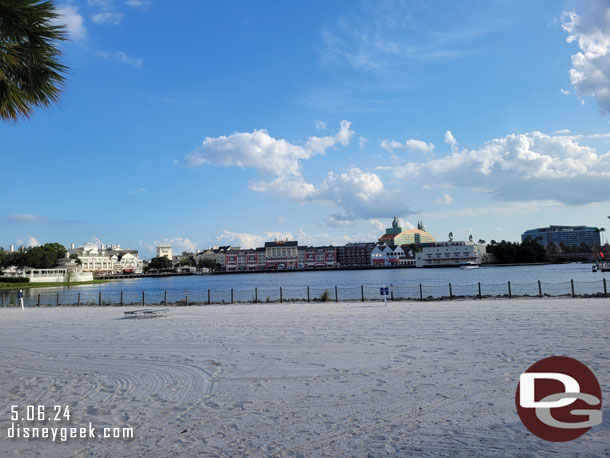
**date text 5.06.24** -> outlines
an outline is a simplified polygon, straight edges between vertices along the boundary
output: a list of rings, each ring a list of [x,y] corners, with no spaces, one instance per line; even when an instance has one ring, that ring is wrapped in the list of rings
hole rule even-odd
[[[70,417],[70,413],[69,406],[53,405],[54,406],[36,405],[29,405],[23,406],[15,405],[11,405],[11,421],[69,421]]]

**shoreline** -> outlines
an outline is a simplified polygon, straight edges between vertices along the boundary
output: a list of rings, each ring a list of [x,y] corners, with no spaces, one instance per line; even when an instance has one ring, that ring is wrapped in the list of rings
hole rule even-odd
[[[274,304],[279,305],[339,305],[362,305],[371,304],[384,306],[384,300],[366,298],[365,300],[347,299],[334,300],[334,298],[324,301],[316,297],[310,300],[302,299],[267,300],[249,301],[223,301],[219,302],[191,301],[182,300],[174,302],[153,302],[149,303],[131,302],[122,304],[117,302],[110,303],[105,301],[101,303],[61,304],[52,304],[28,305],[24,307],[33,309],[42,308],[83,308],[90,309],[140,307],[167,307],[179,309],[193,307],[234,306],[261,306]],[[480,298],[471,295],[435,297],[429,296],[422,299],[401,297],[392,299],[388,296],[387,305],[415,305],[425,303],[463,303],[467,302],[480,303],[499,301],[542,300],[582,300],[609,299],[610,295],[602,293],[592,294],[575,294],[550,295],[545,293],[541,296],[535,295],[484,295]],[[18,304],[4,304],[3,308],[20,308]]]
[[[41,288],[58,287],[62,287],[81,286],[86,285],[107,283],[111,280],[101,279],[95,279],[91,281],[79,282],[44,282],[22,283],[0,283],[0,291],[7,291],[23,289]]]

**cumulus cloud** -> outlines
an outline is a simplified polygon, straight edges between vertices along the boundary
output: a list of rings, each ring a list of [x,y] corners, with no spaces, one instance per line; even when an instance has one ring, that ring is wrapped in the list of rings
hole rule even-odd
[[[454,151],[449,156],[420,163],[408,163],[395,170],[395,175],[400,178],[416,180],[426,184],[449,185],[467,187],[489,193],[495,200],[512,201],[521,201],[548,200],[570,204],[583,204],[592,202],[605,201],[610,198],[599,190],[610,188],[610,153],[597,154],[595,148],[579,144],[577,138],[569,136],[550,136],[537,131],[529,133],[508,135],[504,138],[493,139],[477,150]]]
[[[335,219],[346,219],[386,217],[394,213],[408,214],[412,213],[406,202],[405,198],[399,190],[387,190],[379,176],[374,173],[364,171],[352,165],[348,172],[341,173],[329,172],[316,193],[312,195],[311,199],[326,202],[339,208],[343,211],[343,215],[334,215]]]
[[[267,175],[275,175],[274,179],[254,180],[249,183],[249,189],[259,192],[264,192],[304,202],[321,202],[339,208],[340,212],[328,219],[336,223],[341,220],[364,218],[386,217],[401,209],[405,214],[410,212],[400,192],[387,190],[379,177],[374,173],[366,172],[356,167],[351,167],[348,172],[336,173],[331,170],[318,188],[303,177],[301,169],[301,162],[317,155],[324,155],[329,148],[339,145],[347,146],[354,134],[348,121],[342,121],[338,132],[334,135],[322,137],[313,136],[308,138],[304,145],[298,145],[272,137],[264,130],[256,130],[251,133],[242,133],[238,132],[228,136],[206,138],[200,147],[185,156],[183,164],[192,167],[204,165],[210,165],[230,167],[254,168]]]
[[[564,12],[562,16],[562,27],[569,35],[567,39],[568,43],[576,42],[581,50],[572,56],[572,67],[570,71],[570,81],[576,92],[582,96],[590,95],[595,98],[601,110],[606,113],[610,113],[610,2],[606,0],[592,0],[581,3],[582,11],[578,14],[574,11]]]
[[[420,151],[426,153],[432,153],[435,147],[433,143],[428,143],[424,141],[415,139],[408,139],[403,143],[393,140],[385,140],[385,139],[381,141],[380,146],[385,149],[391,152],[396,149],[400,149],[415,150]]]
[[[309,137],[304,145],[295,145],[283,139],[272,138],[266,130],[255,130],[251,133],[243,133],[237,132],[229,136],[207,137],[199,148],[186,155],[183,162],[186,166],[193,167],[207,164],[226,167],[235,166],[242,168],[254,168],[266,174],[277,176],[272,180],[252,181],[249,186],[253,191],[275,193],[286,197],[303,200],[315,192],[315,187],[304,179],[301,172],[301,161],[306,160],[316,155],[324,155],[329,148],[339,145],[347,146],[354,133],[350,128],[351,123],[347,121],[341,121],[339,130],[335,135],[322,137],[314,136]]]
[[[457,141],[450,130],[447,130],[444,135],[444,141],[445,143],[450,145],[452,152],[456,152],[458,148],[458,144]]]
[[[84,23],[84,17],[78,13],[78,8],[67,3],[66,5],[58,6],[57,11],[59,16],[54,23],[58,25],[64,25],[72,39],[84,39],[88,35]]]
[[[449,205],[450,204],[453,202],[453,198],[447,193],[443,193],[436,201],[437,203]]]
[[[556,130],[554,133],[558,135],[567,135],[571,134],[571,131],[568,129],[559,129],[561,130]]]
[[[570,93],[570,91],[562,88],[560,88],[560,93],[564,95],[569,95]]]
[[[207,137],[200,147],[187,154],[183,162],[188,168],[207,164],[226,167],[235,166],[242,168],[254,168],[263,172],[283,177],[296,176],[300,175],[300,161],[308,159],[318,154],[323,155],[327,149],[338,144],[347,145],[354,132],[350,130],[351,123],[347,121],[342,121],[339,132],[333,136],[319,137],[313,136],[308,139],[305,145],[295,145],[283,139],[272,138],[266,130],[255,130],[251,133],[245,132],[237,132],[228,136],[212,137]]]
[[[249,189],[259,192],[271,193],[296,200],[303,201],[315,193],[315,185],[308,183],[300,174],[292,176],[279,177],[271,181],[254,181],[249,183]]]

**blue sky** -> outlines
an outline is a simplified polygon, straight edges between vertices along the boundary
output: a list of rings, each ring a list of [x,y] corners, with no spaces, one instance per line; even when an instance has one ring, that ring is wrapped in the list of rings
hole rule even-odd
[[[518,240],[524,229],[552,224],[583,224],[609,227],[610,169],[610,1],[452,1],[216,2],[141,0],[56,1],[72,40],[62,45],[70,72],[61,103],[24,121],[0,124],[4,198],[0,200],[0,246],[54,242],[82,244],[92,239],[138,249],[147,257],[156,243],[172,243],[177,251],[223,244],[255,246],[274,238],[290,237],[309,244],[375,240],[395,215],[414,226],[420,218],[436,239],[445,239],[450,230],[459,238]]]

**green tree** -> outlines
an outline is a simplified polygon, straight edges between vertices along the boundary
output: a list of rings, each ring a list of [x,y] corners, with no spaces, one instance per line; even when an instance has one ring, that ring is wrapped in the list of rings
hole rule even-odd
[[[28,0],[1,0],[0,5],[0,119],[16,121],[20,116],[28,118],[36,107],[48,106],[58,101],[65,79],[63,75],[68,68],[60,62],[61,53],[57,46],[60,41],[66,40],[65,26],[57,25],[58,13],[52,1]]]
[[[173,262],[166,257],[156,257],[152,258],[148,265],[148,270],[153,270],[157,271],[162,270],[169,270],[173,268]]]
[[[64,258],[67,250],[64,246],[58,243],[47,243],[42,246],[45,250],[52,252],[55,256],[55,262],[59,259]]]
[[[216,268],[216,264],[214,260],[212,259],[202,259],[197,263],[197,267],[200,268],[205,268],[214,269]]]

